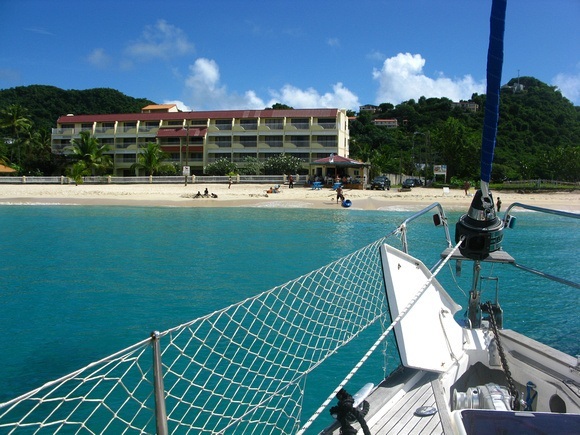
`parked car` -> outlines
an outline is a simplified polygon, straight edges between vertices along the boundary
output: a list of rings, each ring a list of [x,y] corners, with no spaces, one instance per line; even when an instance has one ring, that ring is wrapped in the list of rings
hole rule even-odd
[[[385,176],[378,176],[373,179],[373,180],[371,184],[371,190],[378,189],[385,190],[390,190],[391,184],[391,182],[389,178]]]
[[[409,179],[404,180],[402,184],[402,187],[407,188],[418,187],[422,186],[422,183],[420,179],[413,179],[409,178]]]

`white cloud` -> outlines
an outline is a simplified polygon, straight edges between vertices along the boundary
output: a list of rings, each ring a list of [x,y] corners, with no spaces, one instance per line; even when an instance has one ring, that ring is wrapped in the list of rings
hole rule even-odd
[[[382,62],[385,58],[385,56],[383,53],[373,49],[368,54],[367,52],[366,58],[372,61]]]
[[[338,38],[328,38],[327,40],[327,44],[332,47],[340,47],[340,42]]]
[[[164,99],[163,104],[174,104],[177,106],[178,110],[186,112],[188,111],[192,111],[192,108],[187,105],[183,102],[179,100],[165,100]]]
[[[435,78],[428,77],[422,72],[426,61],[420,54],[400,53],[395,56],[385,60],[382,69],[373,71],[373,78],[380,83],[375,102],[378,104],[387,102],[397,104],[410,99],[417,99],[423,96],[428,97],[446,97],[455,101],[469,99],[473,93],[485,93],[485,82],[477,82],[469,75],[456,79],[451,79],[441,75]]]
[[[348,89],[340,82],[333,85],[332,92],[321,94],[312,87],[304,90],[288,84],[284,86],[279,90],[270,90],[270,101],[266,102],[256,94],[255,90],[247,90],[242,94],[228,91],[227,87],[220,82],[220,74],[219,67],[213,59],[199,58],[189,68],[189,74],[185,83],[191,97],[191,105],[198,110],[209,109],[213,110],[224,109],[262,109],[276,103],[282,103],[297,108],[304,108],[331,107],[353,109],[358,109],[359,105],[358,97]]]
[[[143,32],[140,39],[129,44],[126,49],[126,53],[130,56],[140,60],[164,59],[189,54],[194,51],[194,45],[189,41],[187,36],[184,31],[177,27],[167,23],[165,20],[160,20],[153,26],[147,26]]]
[[[44,35],[54,36],[54,34],[44,28],[40,27],[31,27],[24,29],[27,31]]]
[[[558,87],[564,97],[568,99],[576,105],[580,105],[580,72],[575,75],[562,73],[558,74],[552,81],[554,85]]]
[[[189,68],[190,73],[185,83],[190,92],[192,103],[196,110],[209,109],[228,109],[237,108],[260,109],[265,108],[265,103],[251,90],[246,92],[242,95],[228,92],[227,87],[220,83],[220,76],[219,67],[214,60],[203,58],[199,58]]]
[[[87,57],[88,62],[92,65],[99,68],[105,68],[109,66],[111,62],[111,57],[106,54],[104,49],[100,48],[95,48]]]
[[[303,90],[288,84],[283,87],[280,91],[271,91],[272,99],[269,105],[279,102],[295,108],[315,108],[319,107],[334,108],[358,109],[359,105],[358,97],[339,82],[333,86],[333,92],[328,92],[322,95],[314,89],[310,88]]]

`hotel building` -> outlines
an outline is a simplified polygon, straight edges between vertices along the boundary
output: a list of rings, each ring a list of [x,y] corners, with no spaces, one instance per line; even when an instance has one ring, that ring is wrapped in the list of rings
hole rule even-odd
[[[102,144],[108,145],[113,162],[113,176],[134,176],[136,171],[129,169],[137,160],[139,150],[145,148],[147,143],[156,141],[170,157],[167,161],[180,167],[189,165],[192,174],[201,175],[205,166],[223,157],[242,167],[246,157],[253,157],[261,161],[283,154],[294,156],[304,160],[304,173],[310,172],[310,162],[333,154],[348,157],[349,151],[349,133],[348,118],[344,109],[331,109],[247,110],[180,112],[175,105],[151,105],[143,108],[141,113],[93,115],[64,115],[57,120],[57,127],[52,130],[52,153],[65,154],[71,153],[71,140],[80,137],[80,131],[88,130]]]

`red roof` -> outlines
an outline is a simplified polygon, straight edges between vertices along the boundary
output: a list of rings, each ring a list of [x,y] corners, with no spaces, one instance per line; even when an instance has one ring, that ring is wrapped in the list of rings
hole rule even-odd
[[[187,120],[204,119],[257,118],[274,118],[289,117],[296,118],[300,117],[335,118],[339,109],[291,109],[281,110],[267,109],[265,110],[238,110],[216,111],[174,112],[142,113],[116,114],[70,115],[65,115],[58,118],[57,124],[100,122],[114,122],[119,121],[126,122],[143,121],[166,120],[178,120],[189,119]]]

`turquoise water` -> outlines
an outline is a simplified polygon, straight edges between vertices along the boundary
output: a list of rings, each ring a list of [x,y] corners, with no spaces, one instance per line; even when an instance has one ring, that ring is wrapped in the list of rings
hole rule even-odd
[[[2,280],[0,359],[3,375],[0,379],[0,403],[143,339],[153,330],[164,330],[244,299],[320,267],[385,235],[406,217],[409,212],[243,208],[167,208],[48,206],[0,206],[0,276]],[[505,326],[520,331],[573,355],[580,353],[579,292],[509,268],[488,272],[500,276],[501,287],[516,285],[516,289],[501,293],[501,302],[506,314]],[[544,247],[550,249],[545,271],[580,281],[577,263],[580,225],[567,223],[555,216],[541,217],[535,213],[520,213],[516,230],[507,232],[504,248],[525,265],[536,266],[546,257]],[[426,251],[434,241],[424,235],[431,219],[427,218],[418,223],[412,239],[420,250]],[[470,286],[466,264],[459,283],[466,293]],[[461,290],[451,290],[459,303],[465,305]],[[556,254],[558,244],[566,248],[564,254]],[[442,283],[454,283],[450,277],[440,277]],[[459,214],[450,214],[450,222],[455,223]],[[438,248],[431,258],[438,258]]]

